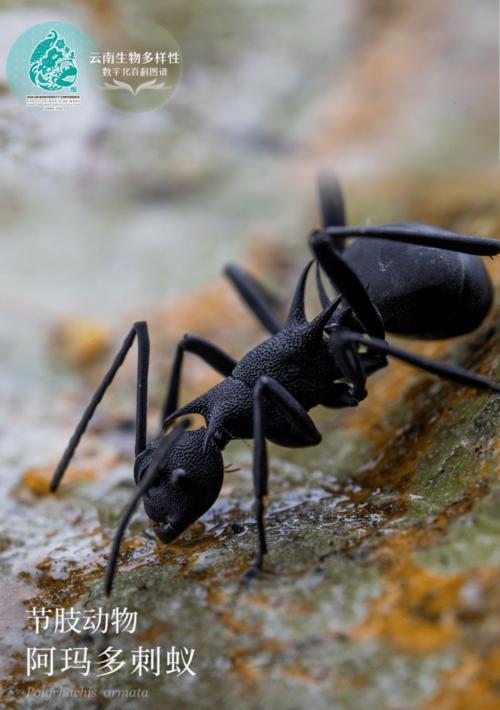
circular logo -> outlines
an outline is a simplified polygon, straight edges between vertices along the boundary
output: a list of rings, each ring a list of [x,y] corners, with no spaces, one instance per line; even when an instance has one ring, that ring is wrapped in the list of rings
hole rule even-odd
[[[32,26],[21,35],[12,46],[7,59],[7,79],[12,90],[19,100],[29,106],[35,106],[47,109],[59,109],[80,104],[83,92],[90,90],[92,83],[89,59],[94,46],[90,38],[78,28],[64,22],[54,21]]]

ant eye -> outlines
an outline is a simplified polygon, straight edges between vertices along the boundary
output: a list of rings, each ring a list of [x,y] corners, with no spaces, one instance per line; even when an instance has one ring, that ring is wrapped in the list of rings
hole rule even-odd
[[[187,472],[181,468],[177,468],[172,472],[171,481],[173,487],[178,488],[182,487],[186,483],[188,476]]]

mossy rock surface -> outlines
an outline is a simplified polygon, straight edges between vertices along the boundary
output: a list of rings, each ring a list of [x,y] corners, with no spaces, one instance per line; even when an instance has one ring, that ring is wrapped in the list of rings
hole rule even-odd
[[[240,469],[228,476],[215,508],[170,546],[159,546],[152,536],[143,512],[137,515],[125,539],[111,603],[104,597],[102,580],[113,530],[130,494],[130,458],[123,453],[130,433],[117,430],[113,416],[105,417],[84,448],[82,467],[74,470],[56,498],[45,495],[50,469],[31,469],[9,489],[1,556],[6,581],[5,661],[4,690],[7,705],[25,704],[27,687],[61,693],[63,688],[98,694],[78,701],[83,706],[119,707],[123,700],[112,695],[118,687],[129,689],[128,707],[142,707],[145,690],[152,708],[169,701],[186,708],[332,708],[466,707],[474,696],[477,707],[492,708],[498,702],[500,551],[498,455],[499,398],[441,381],[396,362],[370,380],[368,399],[354,411],[315,410],[315,417],[324,436],[320,447],[292,451],[270,446],[271,480],[267,522],[269,551],[263,574],[251,583],[241,581],[255,551],[255,526],[252,515],[251,448],[243,442],[229,444],[226,459]],[[113,645],[127,658],[138,646],[195,649],[191,666],[197,675],[131,674],[129,665],[113,675],[84,677],[75,670],[48,677],[26,678],[26,645],[65,648],[86,644],[92,657]],[[94,636],[37,634],[25,621],[25,610],[35,607],[87,609],[125,607],[139,612],[137,632]],[[452,361],[498,379],[500,374],[495,310],[477,332],[456,342],[409,345],[427,355]]]

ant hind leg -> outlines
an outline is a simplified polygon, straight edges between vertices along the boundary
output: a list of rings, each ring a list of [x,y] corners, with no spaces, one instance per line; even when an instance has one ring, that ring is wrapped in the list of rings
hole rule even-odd
[[[453,364],[440,362],[436,360],[429,359],[402,349],[377,338],[366,338],[355,332],[342,329],[337,332],[337,337],[347,343],[366,347],[369,352],[373,351],[393,357],[438,376],[477,389],[488,389],[500,394],[500,385],[487,378]]]
[[[321,173],[318,178],[318,187],[319,203],[322,225],[323,228],[334,227],[342,227],[346,225],[345,207],[342,192],[339,181],[334,173],[330,171]],[[331,239],[331,243],[336,252],[342,252],[345,246],[345,237],[332,235]]]
[[[276,334],[284,326],[274,311],[271,299],[264,290],[262,286],[252,277],[235,264],[228,264],[225,268],[224,272],[238,293],[240,297],[245,304],[267,331],[272,335]]]
[[[402,243],[436,248],[481,256],[494,256],[500,254],[500,241],[492,238],[463,235],[429,225],[417,223],[403,223],[390,225],[349,227],[341,226],[329,226],[320,230],[322,235],[332,241],[333,245],[340,239],[346,239],[354,237],[382,239]]]

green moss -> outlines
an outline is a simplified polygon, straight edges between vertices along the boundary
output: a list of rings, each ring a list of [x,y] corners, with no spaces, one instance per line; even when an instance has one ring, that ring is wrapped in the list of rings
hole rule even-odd
[[[493,460],[494,453],[491,449],[492,439],[498,427],[500,404],[495,396],[482,395],[466,400],[453,410],[449,410],[446,416],[433,432],[430,450],[418,466],[416,476],[409,495],[411,504],[404,519],[405,524],[413,524],[425,521],[428,516],[436,516],[453,504],[476,494],[474,489],[482,487],[482,473],[484,465]]]

